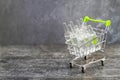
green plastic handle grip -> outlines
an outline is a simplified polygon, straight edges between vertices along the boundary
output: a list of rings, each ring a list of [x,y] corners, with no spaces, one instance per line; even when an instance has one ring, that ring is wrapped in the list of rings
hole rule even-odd
[[[111,20],[99,20],[88,17],[90,16],[85,16],[83,20],[83,22],[93,21],[94,22],[104,23],[106,27],[110,27],[111,25]]]

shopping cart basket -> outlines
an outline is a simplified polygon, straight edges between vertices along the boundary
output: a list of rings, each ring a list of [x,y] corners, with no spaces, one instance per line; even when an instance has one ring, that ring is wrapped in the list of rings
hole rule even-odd
[[[87,16],[86,16],[82,19],[82,23],[81,24],[79,20],[77,20],[77,23],[79,24],[75,24],[71,21],[67,24],[68,23],[64,23],[65,27],[64,28],[65,33],[64,34],[66,42],[64,42],[68,45],[68,49],[70,53],[71,54],[75,56],[75,58],[70,61],[70,68],[72,68],[74,64],[75,65],[81,67],[82,72],[84,73],[86,69],[87,66],[94,63],[99,62],[101,62],[102,66],[104,66],[105,56],[106,58],[104,51],[105,47],[107,38],[107,33],[111,24],[111,21],[109,20],[100,20],[91,18]],[[96,22],[104,24],[104,26],[107,26],[105,27],[94,27],[90,25],[86,24],[90,21],[92,22]],[[95,54],[99,54],[95,52],[99,51],[103,53],[100,53],[100,54],[104,53],[103,54],[99,59],[95,59]],[[90,61],[86,62],[89,58],[90,58]],[[80,61],[83,61],[84,59],[85,63]]]

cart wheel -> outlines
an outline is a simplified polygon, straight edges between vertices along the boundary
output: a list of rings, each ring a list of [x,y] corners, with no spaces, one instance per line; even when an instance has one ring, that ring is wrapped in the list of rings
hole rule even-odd
[[[70,64],[70,68],[72,68],[72,66],[73,68],[72,63],[68,63]]]
[[[87,60],[87,56],[85,56],[84,59]]]
[[[83,66],[81,71],[83,72],[81,73],[85,73],[85,70]]]
[[[101,65],[104,66],[104,62],[105,61],[101,60]]]

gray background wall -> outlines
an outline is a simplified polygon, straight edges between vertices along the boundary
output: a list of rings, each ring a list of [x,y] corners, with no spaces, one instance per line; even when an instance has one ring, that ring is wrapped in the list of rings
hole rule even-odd
[[[75,20],[86,15],[88,15],[95,18],[107,19],[111,19],[112,21],[112,26],[110,32],[109,39],[109,43],[120,42],[120,0],[0,0],[0,44],[64,44],[64,34],[63,27],[62,23],[66,21]]]

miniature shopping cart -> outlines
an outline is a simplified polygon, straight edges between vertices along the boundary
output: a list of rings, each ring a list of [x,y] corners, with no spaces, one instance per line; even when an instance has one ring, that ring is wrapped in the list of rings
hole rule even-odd
[[[86,16],[82,19],[81,23],[78,19],[76,24],[75,24],[71,21],[67,24],[68,23],[64,23],[65,27],[64,28],[65,33],[64,34],[66,42],[65,43],[67,44],[69,52],[72,56],[73,54],[75,58],[73,58],[70,62],[70,68],[72,68],[74,64],[75,65],[80,67],[82,72],[84,73],[86,69],[87,66],[92,64],[94,63],[101,62],[101,65],[104,66],[105,56],[104,50],[105,48],[107,37],[107,33],[110,27],[111,23],[111,21],[109,20],[98,20],[91,18],[87,16]],[[104,27],[99,26],[95,27],[94,27],[90,25],[87,24],[91,22],[96,22],[104,24]],[[99,58],[95,58],[98,54],[100,55]]]

